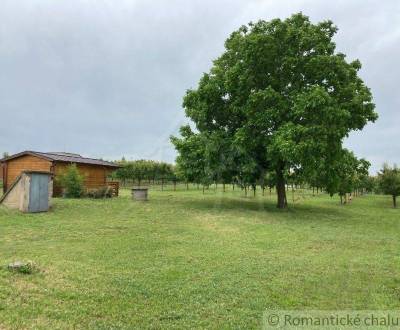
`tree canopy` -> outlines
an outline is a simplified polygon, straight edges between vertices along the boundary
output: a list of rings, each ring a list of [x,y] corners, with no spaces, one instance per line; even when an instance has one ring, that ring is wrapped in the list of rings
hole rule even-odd
[[[344,54],[335,52],[335,44],[332,39],[337,29],[330,20],[314,24],[307,17],[300,13],[283,20],[260,21],[243,26],[231,34],[225,43],[225,52],[215,60],[210,71],[202,76],[197,88],[187,91],[183,104],[186,114],[195,125],[195,130],[186,125],[181,131],[181,137],[173,137],[172,141],[179,153],[177,163],[198,177],[208,178],[217,175],[225,175],[238,178],[239,182],[250,184],[265,177],[265,172],[274,172],[278,198],[278,208],[286,207],[285,177],[288,172],[301,172],[302,177],[316,180],[331,193],[339,191],[340,165],[349,156],[342,146],[343,139],[353,130],[360,130],[369,122],[377,119],[370,91],[358,75],[361,65],[359,60],[348,62]]]

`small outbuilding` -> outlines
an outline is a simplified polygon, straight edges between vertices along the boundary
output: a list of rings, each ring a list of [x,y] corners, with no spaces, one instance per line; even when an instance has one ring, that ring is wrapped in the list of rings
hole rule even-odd
[[[17,178],[9,188],[5,194],[0,199],[0,204],[13,209],[18,209],[23,212],[35,213],[38,212],[47,212],[50,206],[53,186],[52,173],[48,172],[28,171],[24,171]]]
[[[98,159],[87,158],[77,154],[61,152],[45,152],[25,151],[0,160],[3,177],[3,189],[5,193],[22,173],[26,171],[33,171],[50,172],[54,178],[53,192],[53,196],[59,196],[63,193],[61,187],[57,185],[57,176],[65,172],[68,166],[75,163],[79,171],[84,178],[84,188],[88,190],[91,189],[97,189],[108,185],[107,180],[107,176],[113,171],[121,167],[114,163]]]

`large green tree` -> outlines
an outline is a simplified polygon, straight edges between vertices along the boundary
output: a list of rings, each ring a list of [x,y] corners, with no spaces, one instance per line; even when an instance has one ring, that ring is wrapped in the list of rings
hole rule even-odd
[[[275,171],[279,209],[286,207],[285,182],[285,173],[294,168],[300,169],[304,176],[315,176],[316,170],[325,181],[321,183],[332,191],[337,180],[333,164],[339,161],[342,154],[342,141],[353,130],[360,130],[369,122],[377,119],[370,91],[358,76],[361,65],[359,60],[348,62],[344,54],[335,52],[335,44],[332,39],[337,29],[330,20],[314,24],[304,14],[296,14],[285,20],[258,21],[242,27],[231,34],[225,43],[225,52],[215,60],[210,72],[203,75],[197,88],[187,91],[183,104],[187,115],[195,123],[196,129],[194,134],[204,136],[203,140],[207,141],[216,136],[224,136],[224,142],[232,145],[231,150],[245,150],[246,157],[259,168],[257,172],[263,177],[267,171]],[[180,143],[189,142],[194,138],[186,139],[184,135]],[[233,163],[229,166],[233,168],[237,165]]]

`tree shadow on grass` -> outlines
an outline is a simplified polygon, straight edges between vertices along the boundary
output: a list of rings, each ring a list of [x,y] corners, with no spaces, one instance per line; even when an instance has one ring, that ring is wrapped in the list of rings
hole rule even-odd
[[[346,212],[345,208],[339,205],[330,204],[327,202],[322,205],[298,204],[289,204],[287,209],[277,209],[275,200],[260,198],[251,198],[224,196],[223,197],[217,196],[211,197],[207,196],[203,199],[195,198],[185,198],[172,201],[176,206],[184,209],[188,209],[200,211],[227,212],[232,211],[245,212],[247,211],[274,214],[282,214],[285,218],[293,216],[304,218],[312,214],[313,217],[324,216],[334,217],[340,219],[346,218]]]

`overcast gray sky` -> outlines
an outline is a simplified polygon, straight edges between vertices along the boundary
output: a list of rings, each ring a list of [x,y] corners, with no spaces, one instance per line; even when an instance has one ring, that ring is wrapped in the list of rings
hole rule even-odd
[[[360,157],[365,157],[372,162],[374,171],[385,161],[400,163],[400,93],[399,89],[400,65],[400,0],[369,1],[365,0],[330,1],[316,0],[246,0],[202,1],[91,0],[0,0],[0,152],[14,153],[24,150],[77,152],[87,156],[114,159],[124,156],[128,159],[148,158],[173,162],[175,153],[168,136],[177,132],[180,125],[187,122],[181,104],[186,89],[195,87],[202,73],[209,70],[213,59],[222,54],[224,41],[231,32],[243,24],[260,19],[284,18],[300,10],[315,22],[331,18],[340,29],[336,37],[337,49],[347,54],[350,60],[359,58],[364,66],[360,74],[372,91],[380,118],[377,123],[368,125],[363,131],[352,134],[345,144]]]

